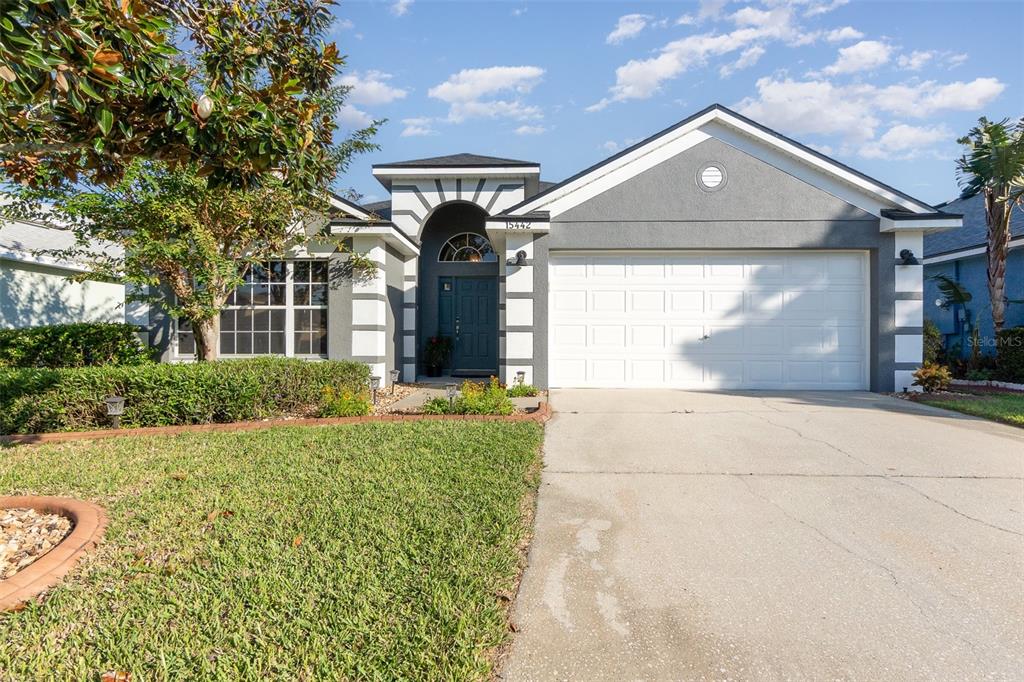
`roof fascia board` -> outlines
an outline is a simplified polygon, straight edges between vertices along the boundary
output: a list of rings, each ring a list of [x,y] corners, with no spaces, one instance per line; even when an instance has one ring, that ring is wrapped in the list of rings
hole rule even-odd
[[[880,232],[916,231],[935,232],[962,227],[962,218],[956,217],[938,218],[904,219],[894,220],[887,217],[880,217]]]
[[[942,263],[986,254],[987,247],[983,245],[949,252],[929,257],[922,258],[923,265],[929,265]],[[1020,248],[1024,248],[1024,237],[1020,237],[1010,240],[1007,250],[1012,250]]]
[[[342,211],[359,219],[365,220],[370,218],[370,213],[363,208],[354,203],[344,199],[332,193],[329,193],[329,201],[332,206]]]
[[[352,236],[376,236],[400,251],[403,255],[414,256],[419,255],[419,248],[396,228],[392,225],[377,224],[373,225],[357,225],[332,223],[330,229],[331,235]]]
[[[4,249],[0,249],[0,259],[36,265],[42,265],[75,272],[89,272],[90,268],[82,265],[42,255],[36,255],[21,251]]]
[[[439,166],[437,167],[401,167],[397,168],[375,167],[372,171],[373,176],[377,178],[408,177],[443,177],[450,176],[455,177],[462,176],[481,177],[485,176],[489,177],[496,176],[519,177],[525,175],[540,175],[540,166],[499,166],[477,167],[469,166],[461,167]]]

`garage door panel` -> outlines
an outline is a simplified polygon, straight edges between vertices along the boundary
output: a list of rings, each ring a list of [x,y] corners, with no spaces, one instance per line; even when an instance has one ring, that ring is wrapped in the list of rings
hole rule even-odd
[[[646,253],[552,254],[550,271],[551,385],[556,387],[615,386],[710,388],[766,388],[850,389],[867,388],[866,300],[867,270],[865,254],[809,252]]]

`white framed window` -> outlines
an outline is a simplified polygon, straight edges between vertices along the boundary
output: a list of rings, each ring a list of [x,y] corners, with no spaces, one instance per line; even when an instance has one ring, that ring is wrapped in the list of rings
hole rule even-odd
[[[267,355],[320,358],[327,357],[328,261],[324,259],[300,259],[296,260],[275,260],[250,267],[243,282],[230,296],[220,315],[219,357],[247,357]],[[187,320],[179,320],[176,327],[175,342],[175,356],[190,357],[195,355],[195,340],[191,325]]]
[[[446,241],[440,250],[438,257],[438,262],[482,262],[491,263],[497,261],[497,256],[487,238],[475,233],[466,232],[455,235]]]

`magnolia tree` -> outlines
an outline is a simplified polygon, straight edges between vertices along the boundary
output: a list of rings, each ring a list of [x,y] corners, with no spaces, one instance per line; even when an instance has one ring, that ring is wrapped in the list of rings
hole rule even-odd
[[[335,45],[323,40],[333,20],[328,0],[7,0],[0,5],[0,166],[15,199],[0,206],[0,215],[65,224],[78,237],[75,247],[59,254],[89,263],[92,276],[112,277],[131,285],[132,298],[146,297],[145,291],[171,291],[160,302],[172,316],[187,318],[193,325],[201,360],[216,358],[219,312],[249,266],[284,252],[293,242],[307,238],[301,229],[326,214],[326,189],[354,154],[371,149],[377,123],[336,140],[336,118],[349,88],[334,86],[343,61]],[[349,272],[369,265],[353,254]],[[96,251],[97,242],[120,248]]]
[[[1006,304],[1006,265],[1011,237],[1011,215],[1015,206],[1021,206],[1024,201],[1024,119],[1012,124],[1007,120],[992,122],[983,117],[968,135],[957,141],[967,147],[966,152],[957,162],[958,175],[965,197],[981,193],[984,201],[987,227],[987,279],[993,324],[997,333],[1004,327]]]
[[[343,61],[335,44],[323,40],[332,23],[329,0],[6,0],[0,4],[0,165],[9,180],[35,185],[77,182],[83,178],[100,183],[116,183],[136,157],[191,164],[214,185],[247,186],[261,183],[269,170],[290,187],[313,188],[327,185],[350,153],[366,148],[374,131],[372,125],[335,144],[336,113],[347,89],[332,86]]]

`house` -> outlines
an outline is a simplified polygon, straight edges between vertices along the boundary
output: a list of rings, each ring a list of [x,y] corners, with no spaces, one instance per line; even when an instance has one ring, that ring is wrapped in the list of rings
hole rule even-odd
[[[466,154],[375,165],[372,174],[391,194],[386,205],[362,206],[336,198],[327,230],[379,264],[375,274],[362,280],[331,277],[348,258],[331,243],[312,238],[304,248],[258,270],[236,293],[221,320],[221,356],[275,353],[305,357],[353,358],[367,362],[386,381],[392,368],[407,382],[424,373],[423,350],[428,338],[441,335],[455,340],[447,371],[456,377],[495,374],[508,381],[523,371],[526,381],[541,387],[635,387],[900,390],[909,386],[922,357],[922,267],[918,262],[926,232],[960,227],[961,220],[715,104],[558,184],[541,183],[539,163]],[[190,330],[158,316],[152,317],[153,337],[170,361],[189,356],[195,346]]]
[[[66,230],[29,221],[0,221],[0,328],[15,328],[79,322],[126,322],[125,287],[121,284],[93,279],[76,282],[70,278],[87,271],[86,265],[72,260],[41,254],[45,250],[61,250],[74,246],[74,236]],[[142,312],[129,304],[127,310],[131,322]]]
[[[977,323],[982,353],[990,355],[995,353],[994,332],[987,279],[987,260],[986,256],[987,228],[983,195],[976,194],[967,198],[956,199],[940,206],[941,210],[963,215],[963,225],[959,229],[927,235],[924,244],[925,304],[925,318],[935,323],[945,338],[946,347],[950,349],[958,345],[965,356],[970,352],[970,328]],[[1006,268],[1006,294],[1008,299],[1024,300],[1024,213],[1019,206],[1011,210],[1011,239]],[[960,283],[973,297],[969,306],[941,307],[943,297],[934,278],[938,275],[942,275]],[[1024,325],[1024,303],[1012,303],[1006,307],[1004,328]]]

